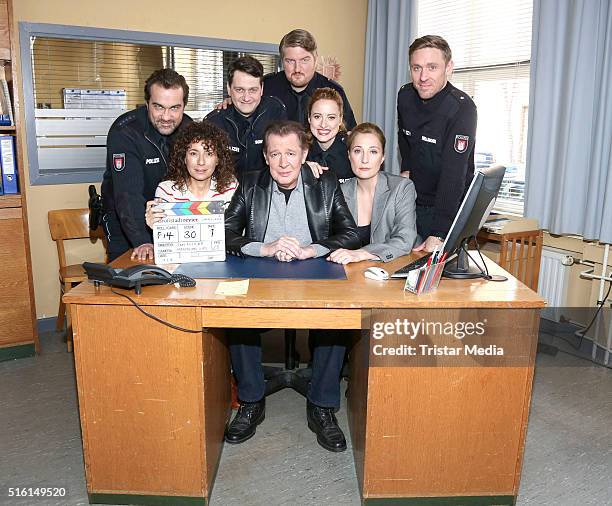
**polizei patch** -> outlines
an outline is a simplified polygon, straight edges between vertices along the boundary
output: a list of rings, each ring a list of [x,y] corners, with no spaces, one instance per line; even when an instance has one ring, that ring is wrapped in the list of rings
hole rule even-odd
[[[455,151],[459,153],[463,153],[467,150],[469,141],[469,136],[461,135],[456,135],[455,139],[454,146]]]
[[[114,170],[118,172],[122,171],[125,167],[125,153],[122,153],[118,154],[113,154],[113,164]]]

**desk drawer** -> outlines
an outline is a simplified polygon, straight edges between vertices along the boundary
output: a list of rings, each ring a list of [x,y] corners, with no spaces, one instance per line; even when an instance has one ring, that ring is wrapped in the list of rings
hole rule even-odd
[[[362,311],[358,309],[307,309],[285,308],[235,308],[203,307],[202,312],[202,322],[204,327],[218,328],[280,328],[303,329],[360,329],[362,325]]]

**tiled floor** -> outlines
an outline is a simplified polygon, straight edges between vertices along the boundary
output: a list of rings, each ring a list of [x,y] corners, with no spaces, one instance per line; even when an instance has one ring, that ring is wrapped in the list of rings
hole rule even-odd
[[[559,352],[556,356],[538,354],[532,405],[518,505],[557,506],[612,505],[612,371]],[[43,337],[43,352],[40,356],[0,364],[0,428],[0,505],[47,505],[68,506],[88,504],[85,485],[72,356],[66,353],[58,335],[51,332]],[[351,450],[340,454],[332,454],[320,448],[305,423],[305,400],[293,392],[286,390],[268,398],[266,419],[252,440],[237,446],[225,445],[211,501],[212,506],[341,505],[360,505]],[[66,497],[53,499],[8,498],[8,487],[65,487]],[[340,423],[348,434],[345,408],[339,412]]]

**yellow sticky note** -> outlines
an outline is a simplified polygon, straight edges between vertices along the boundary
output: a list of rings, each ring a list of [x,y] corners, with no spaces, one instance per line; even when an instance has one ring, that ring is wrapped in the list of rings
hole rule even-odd
[[[249,285],[249,279],[238,281],[225,281],[219,283],[216,289],[215,294],[220,295],[246,295],[248,291]]]

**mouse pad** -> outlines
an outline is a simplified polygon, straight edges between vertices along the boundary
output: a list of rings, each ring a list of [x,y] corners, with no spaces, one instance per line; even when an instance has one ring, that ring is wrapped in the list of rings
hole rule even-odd
[[[272,258],[246,257],[240,257],[228,255],[225,262],[183,263],[173,273],[181,274],[196,278],[245,278],[278,279],[330,280],[347,280],[344,266],[336,263],[327,261],[324,257],[304,260],[295,260],[291,262],[281,262]]]

